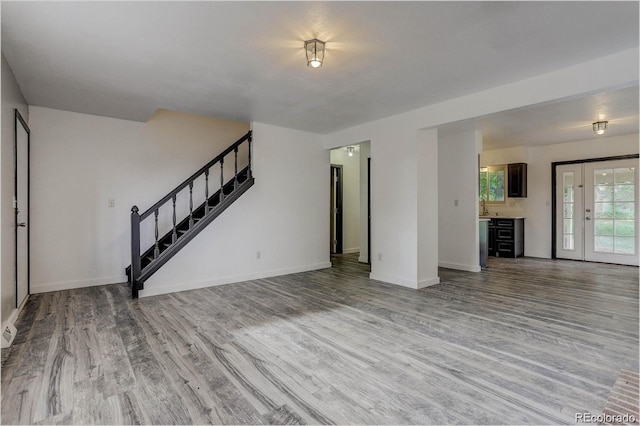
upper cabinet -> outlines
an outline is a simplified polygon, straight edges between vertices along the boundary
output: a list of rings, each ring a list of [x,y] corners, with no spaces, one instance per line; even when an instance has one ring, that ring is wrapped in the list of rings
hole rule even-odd
[[[527,163],[514,163],[508,165],[507,169],[508,173],[508,197],[512,198],[523,197],[527,197]]]

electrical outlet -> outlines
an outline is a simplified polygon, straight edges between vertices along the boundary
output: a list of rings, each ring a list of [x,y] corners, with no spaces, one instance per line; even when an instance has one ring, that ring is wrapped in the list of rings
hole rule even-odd
[[[382,254],[380,253],[378,253],[378,261],[382,261]]]
[[[115,199],[109,199],[108,202],[108,207],[111,208],[115,207]]]
[[[256,259],[259,260],[261,259],[261,251],[257,251],[256,254]]]
[[[456,199],[455,201],[454,199],[454,206],[457,207],[459,203],[460,202]]]

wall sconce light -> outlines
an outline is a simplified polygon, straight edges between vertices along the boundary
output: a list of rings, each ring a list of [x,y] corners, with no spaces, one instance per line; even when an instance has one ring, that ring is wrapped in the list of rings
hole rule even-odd
[[[599,135],[600,135],[604,134],[607,129],[608,121],[597,121],[599,122],[594,122],[592,125],[594,134]]]
[[[347,152],[349,157],[352,157],[354,154],[354,148],[353,146],[349,146],[348,148],[347,146]]]
[[[317,68],[321,67],[323,62],[325,50],[325,42],[315,39],[311,40],[305,41],[305,46],[307,62],[307,65],[312,67]]]

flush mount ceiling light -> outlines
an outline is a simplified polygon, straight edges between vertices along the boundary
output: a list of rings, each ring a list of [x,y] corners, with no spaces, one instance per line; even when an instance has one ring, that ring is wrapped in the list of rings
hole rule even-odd
[[[593,131],[596,135],[600,135],[604,134],[607,129],[608,121],[600,121],[592,123]]]
[[[318,68],[322,66],[325,50],[325,42],[315,39],[311,40],[305,41],[305,46],[307,62],[307,66],[310,66],[314,68]]]

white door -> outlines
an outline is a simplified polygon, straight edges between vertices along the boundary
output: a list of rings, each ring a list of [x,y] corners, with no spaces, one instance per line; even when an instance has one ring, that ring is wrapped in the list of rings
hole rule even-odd
[[[16,161],[16,196],[15,194],[16,221],[16,308],[19,308],[25,301],[29,293],[29,233],[28,228],[29,196],[29,135],[27,126],[16,110],[16,123],[15,127],[16,131],[15,139]]]
[[[556,195],[557,199],[556,204],[558,207],[556,211],[556,256],[560,258],[578,260],[584,260],[583,233],[584,221],[584,217],[581,213],[583,209],[583,201],[582,164],[571,164],[556,167]]]
[[[632,265],[638,265],[638,159],[632,159],[565,165],[556,167],[556,198],[558,208],[556,212],[556,256],[560,258]]]
[[[638,265],[638,188],[636,184],[638,180],[638,160],[622,160],[584,164],[585,194],[585,260],[633,265]]]

